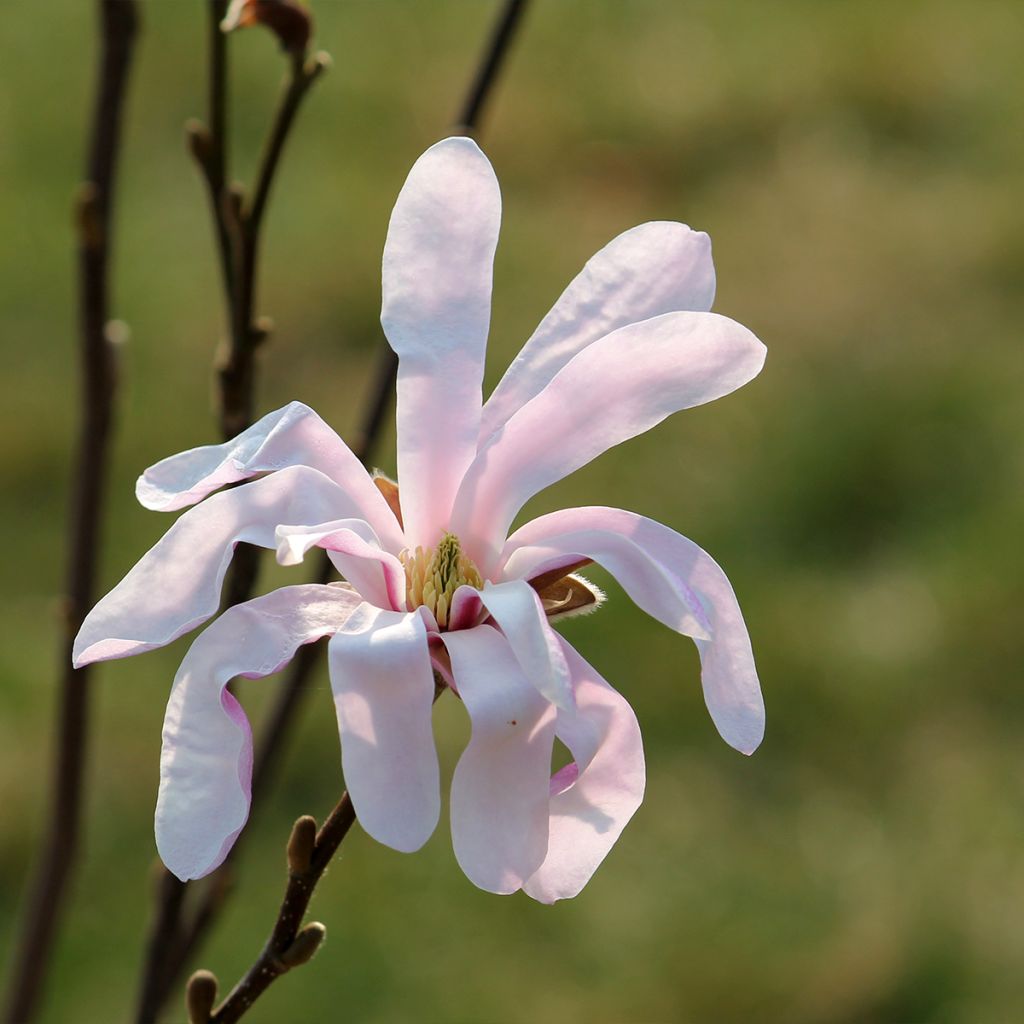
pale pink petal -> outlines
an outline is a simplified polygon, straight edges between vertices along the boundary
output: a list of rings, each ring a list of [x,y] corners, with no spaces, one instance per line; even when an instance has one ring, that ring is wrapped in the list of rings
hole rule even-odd
[[[73,658],[76,665],[132,655],[165,645],[209,618],[218,610],[221,584],[237,543],[241,541],[267,548],[276,548],[275,529],[281,523],[317,523],[354,513],[348,494],[320,472],[306,467],[293,467],[216,495],[181,515],[165,535],[88,614],[74,642]]]
[[[486,584],[478,597],[506,638],[526,677],[544,697],[559,707],[570,708],[573,700],[568,666],[562,653],[558,636],[549,626],[538,593],[524,580],[514,579],[498,584]]]
[[[310,526],[278,526],[276,533],[278,543],[277,560],[282,565],[298,565],[311,547],[324,548],[340,574],[369,602],[383,608],[405,611],[405,573],[399,558],[381,549],[376,533],[368,523],[357,519],[346,519]]]
[[[693,635],[701,659],[704,698],[715,725],[726,742],[747,755],[753,752],[763,739],[765,712],[748,633],[733,590],[720,566],[696,544],[660,523],[624,510],[602,507],[567,509],[538,518],[517,531],[507,544],[508,566],[528,572],[529,550],[544,552],[566,546],[573,549],[588,547],[593,539],[593,556],[618,577],[631,597],[643,609],[672,628]],[[710,640],[683,628],[682,611],[657,584],[654,567],[681,581],[699,598],[710,626]],[[518,549],[524,550],[523,562],[517,566]]]
[[[338,435],[311,409],[299,402],[292,403],[266,415],[234,439],[224,444],[199,447],[167,458],[146,470],[136,483],[137,498],[145,507],[162,511],[176,510],[193,504],[224,485],[291,466],[304,465],[318,470],[335,482],[348,494],[354,517],[366,520],[375,528],[385,547],[397,553],[404,545],[400,527],[380,492],[360,462]]]
[[[450,631],[467,629],[480,623],[486,618],[487,614],[480,599],[480,591],[473,587],[466,585],[461,585],[456,590],[453,596],[448,625]]]
[[[398,465],[405,531],[410,548],[434,546],[445,528],[460,478],[476,452],[481,406],[481,386],[490,313],[492,269],[500,222],[500,191],[491,166],[476,144],[468,138],[449,138],[428,149],[414,165],[394,207],[384,251],[382,325],[399,361],[397,392]]]
[[[425,626],[420,614],[385,611],[363,603],[329,643],[329,666],[341,741],[344,776],[358,819],[366,832],[381,843],[403,852],[411,852],[422,846],[436,827],[440,809],[439,770],[432,730],[432,710],[435,688]]]
[[[443,634],[458,691],[472,722],[471,738],[456,767],[451,787],[451,829],[456,858],[469,879],[480,888],[497,893],[512,893],[542,864],[547,848],[549,777],[555,722],[555,708],[527,681],[504,636],[487,624],[471,629]]]
[[[618,328],[669,312],[710,310],[715,293],[715,277],[709,236],[676,222],[649,222],[621,233],[590,259],[541,322],[484,405],[480,436],[481,445],[522,405],[539,393],[551,378],[579,351]]]
[[[533,898],[547,904],[577,895],[605,857],[644,798],[645,768],[640,728],[628,703],[565,641],[561,642],[571,670],[576,703],[575,711],[559,709],[556,730],[559,739],[569,748],[574,760],[551,779],[550,826],[547,856],[541,866],[522,888]]]
[[[628,533],[597,525],[603,518],[592,509],[566,509],[532,520],[510,537],[503,551],[500,579],[531,579],[556,568],[589,559],[601,565],[612,574],[637,606],[675,631],[694,638],[711,639],[712,626],[700,598],[672,566],[664,564],[635,542]]]
[[[490,577],[498,550],[516,513],[530,497],[589,462],[606,450],[653,427],[671,413],[714,400],[745,384],[759,372],[765,359],[765,348],[748,330],[732,320],[710,313],[676,312],[622,328],[585,348],[558,372],[543,390],[516,412],[481,450],[467,472],[456,499],[451,526],[485,577]]]
[[[245,822],[249,812],[252,751],[250,726],[237,700],[224,688],[230,679],[241,674],[252,678],[270,675],[291,659],[298,647],[336,631],[359,602],[353,593],[334,586],[305,585],[283,588],[249,602],[231,607],[194,641],[177,672],[165,715],[159,789],[155,818],[157,848],[164,863],[182,881],[199,878],[214,870],[223,860]]]

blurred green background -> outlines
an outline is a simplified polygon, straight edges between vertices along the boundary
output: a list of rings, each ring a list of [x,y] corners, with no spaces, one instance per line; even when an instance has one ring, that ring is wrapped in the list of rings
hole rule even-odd
[[[539,497],[527,513],[578,503],[615,503],[657,518],[701,542],[730,573],[751,631],[768,709],[767,740],[750,760],[721,743],[703,707],[693,646],[635,610],[611,581],[606,610],[565,628],[573,643],[632,701],[645,732],[648,799],[582,896],[552,908],[478,892],[457,869],[444,824],[420,854],[399,856],[355,832],[317,893],[312,912],[330,931],[316,962],[276,984],[251,1015],[252,1021],[709,1022],[1005,1024],[1024,1005],[1024,543],[1024,359],[1024,111],[1020,75],[1024,28],[1019,2],[677,2],[645,0],[535,0],[481,135],[505,195],[488,377],[491,384],[583,261],[618,232],[647,219],[679,219],[711,232],[720,282],[716,309],[750,326],[770,348],[764,375],[732,398],[676,417]],[[3,468],[0,646],[0,945],[8,950],[23,882],[34,858],[48,782],[69,465],[77,396],[69,198],[80,171],[94,60],[93,4],[5,0],[0,38],[0,464]],[[309,97],[280,174],[267,223],[260,307],[278,326],[261,364],[260,410],[301,398],[351,437],[379,344],[379,260],[390,208],[414,157],[447,131],[497,5],[479,0],[320,0],[317,39],[335,64]],[[115,312],[129,324],[102,561],[104,590],[161,534],[170,520],[134,504],[133,477],[163,455],[214,439],[210,363],[223,327],[205,192],[182,146],[182,122],[203,111],[205,14],[201,0],[152,0],[145,14],[127,120],[116,251]],[[151,825],[164,701],[187,642],[97,671],[85,850],[53,968],[44,1021],[126,1021],[133,1000],[155,854]],[[327,678],[317,674],[282,777],[255,813],[235,895],[200,960],[230,986],[261,946],[283,887],[282,845],[298,813],[325,814],[342,786]],[[254,29],[233,39],[233,175],[248,179],[283,66],[270,36]],[[443,770],[449,773],[468,732],[456,701],[436,709]],[[277,682],[244,685],[255,720]],[[391,434],[377,460],[393,469]]]

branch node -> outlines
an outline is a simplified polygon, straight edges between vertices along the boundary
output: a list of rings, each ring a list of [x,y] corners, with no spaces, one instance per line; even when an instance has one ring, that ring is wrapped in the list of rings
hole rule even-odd
[[[98,250],[103,246],[106,236],[103,221],[103,214],[100,188],[94,181],[83,181],[76,187],[74,202],[74,211],[80,242],[87,249]]]
[[[272,318],[268,316],[260,316],[256,320],[252,327],[251,334],[251,344],[253,348],[261,346],[268,340],[274,329],[274,322]]]
[[[203,168],[208,168],[214,149],[213,139],[207,127],[197,119],[190,119],[186,122],[185,129],[186,143],[190,153]]]

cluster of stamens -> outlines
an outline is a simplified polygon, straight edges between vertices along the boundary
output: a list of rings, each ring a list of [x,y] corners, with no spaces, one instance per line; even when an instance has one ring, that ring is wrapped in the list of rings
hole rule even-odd
[[[406,573],[407,606],[410,611],[420,606],[428,608],[434,615],[439,627],[443,629],[447,627],[454,593],[459,586],[468,585],[476,589],[482,589],[483,581],[475,565],[462,551],[458,539],[454,534],[446,533],[436,547],[425,549],[420,545],[413,551],[402,551],[400,558]]]

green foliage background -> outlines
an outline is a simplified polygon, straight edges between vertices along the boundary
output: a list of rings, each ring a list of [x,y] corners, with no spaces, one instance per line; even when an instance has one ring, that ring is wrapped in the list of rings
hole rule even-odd
[[[482,133],[505,194],[488,378],[491,383],[588,256],[621,230],[648,219],[680,219],[712,233],[720,285],[716,308],[750,326],[770,347],[764,375],[730,399],[678,416],[539,497],[527,512],[592,501],[619,504],[662,520],[705,545],[731,574],[753,637],[769,714],[765,745],[749,760],[722,744],[703,708],[693,647],[636,611],[610,580],[607,609],[565,632],[634,705],[644,730],[650,778],[646,803],[583,895],[553,908],[477,892],[456,867],[445,826],[417,856],[397,855],[354,833],[313,903],[330,936],[315,962],[273,987],[252,1021],[713,1022],[1001,1024],[1016,1017],[1024,995],[1024,687],[1024,470],[1021,327],[1024,310],[1024,124],[1019,67],[1024,25],[1014,0],[880,3],[536,0]],[[6,950],[46,799],[69,461],[77,401],[69,196],[79,175],[94,63],[93,4],[7,0],[0,15],[0,465],[3,471],[0,648],[0,942]],[[317,38],[335,62],[304,108],[269,210],[260,306],[278,325],[261,366],[260,409],[302,399],[351,436],[380,337],[379,259],[391,204],[415,156],[447,131],[496,5],[468,0],[320,0]],[[151,0],[127,117],[117,241],[115,310],[129,324],[102,561],[104,588],[114,583],[170,521],[133,503],[134,475],[163,455],[214,439],[210,365],[222,324],[206,198],[182,145],[181,124],[203,110],[204,14],[200,0]],[[164,651],[102,667],[97,680],[85,848],[43,1018],[47,1023],[128,1019],[148,910],[160,728],[167,689],[187,639]],[[231,985],[261,945],[283,886],[282,842],[298,813],[325,814],[342,786],[329,688],[319,673],[280,781],[255,813],[235,895],[201,961]],[[253,30],[232,41],[236,176],[249,177],[282,68],[271,38]],[[449,773],[468,731],[454,700],[436,710],[443,769]],[[276,680],[245,684],[243,697],[257,719]],[[394,468],[390,435],[378,461]]]

